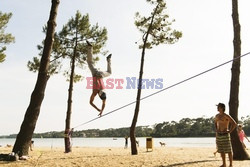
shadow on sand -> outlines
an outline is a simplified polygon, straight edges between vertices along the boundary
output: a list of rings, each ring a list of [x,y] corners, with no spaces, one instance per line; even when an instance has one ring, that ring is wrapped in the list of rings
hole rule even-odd
[[[158,167],[174,167],[186,165],[195,164],[207,162],[219,161],[217,160],[203,160],[201,161],[197,161],[187,162],[179,163],[171,164],[166,166],[162,165]]]

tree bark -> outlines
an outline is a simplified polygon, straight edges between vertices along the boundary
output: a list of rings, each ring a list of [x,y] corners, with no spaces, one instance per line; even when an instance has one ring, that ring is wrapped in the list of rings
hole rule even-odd
[[[44,94],[49,76],[48,75],[49,60],[52,49],[56,24],[56,20],[57,12],[60,1],[61,0],[52,0],[52,5],[51,7],[49,20],[47,24],[48,29],[46,35],[44,48],[42,56],[38,75],[36,84],[33,92],[32,93],[30,103],[26,111],[25,116],[18,134],[13,148],[13,152],[17,153],[20,156],[24,155],[28,155],[29,147],[39,114],[41,105],[44,98]]]
[[[72,150],[70,140],[69,132],[71,131],[71,122],[72,106],[72,102],[73,86],[74,80],[75,58],[75,52],[74,55],[72,59],[71,65],[71,69],[70,82],[68,92],[68,96],[67,111],[65,123],[66,123],[65,126],[64,141],[65,139],[65,153],[71,152]]]
[[[232,63],[231,74],[232,74],[231,79],[230,92],[229,109],[229,113],[232,117],[238,124],[238,112],[239,100],[238,96],[239,96],[240,75],[240,69],[241,59],[236,57],[242,56],[241,55],[241,42],[240,29],[241,29],[239,20],[238,9],[238,0],[232,0],[232,15],[233,23],[234,37],[233,41],[234,51],[234,58],[238,58]],[[233,158],[236,160],[244,160],[249,159],[249,156],[244,148],[241,143],[236,129],[231,134],[231,139],[233,150]]]
[[[130,133],[131,149],[131,154],[133,155],[137,155],[138,153],[137,149],[136,144],[135,130],[138,117],[139,113],[140,104],[141,94],[142,81],[143,75],[144,59],[145,55],[145,51],[148,37],[150,32],[151,32],[152,26],[154,19],[154,17],[157,11],[158,7],[158,5],[157,5],[151,19],[151,22],[148,29],[146,34],[145,39],[143,39],[144,44],[143,45],[141,60],[140,70],[139,77],[138,91],[137,92],[136,105],[134,115],[130,129]]]
[[[64,135],[65,145],[65,153],[68,153],[72,151],[70,140],[71,136],[69,134],[71,130],[70,126],[71,122],[72,106],[72,100],[73,90],[75,67],[75,60],[77,52],[77,44],[78,46],[77,39],[77,31],[76,33],[76,38],[74,50],[72,59],[71,64],[71,69],[70,82],[68,92],[68,102],[66,118],[65,131]]]

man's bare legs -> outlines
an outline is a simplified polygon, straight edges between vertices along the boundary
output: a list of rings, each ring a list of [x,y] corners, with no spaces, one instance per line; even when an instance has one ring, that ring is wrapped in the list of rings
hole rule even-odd
[[[93,77],[96,77],[97,73],[98,75],[98,70],[94,67],[93,56],[93,46],[87,41],[88,46],[86,47],[88,47],[87,58],[87,63],[89,68],[91,72]]]
[[[93,77],[98,77],[102,78],[110,76],[112,72],[111,69],[111,55],[113,54],[109,54],[107,57],[107,71],[101,71],[94,67],[93,56],[93,46],[87,41],[88,46],[87,59],[88,66],[91,72]]]
[[[226,167],[226,164],[225,153],[221,153],[221,155],[223,163],[220,167]]]
[[[232,167],[233,158],[232,153],[228,153],[229,157],[230,165],[229,167]]]
[[[221,153],[221,155],[223,163],[220,167],[226,167],[226,154],[225,153]],[[232,153],[228,153],[229,159],[230,164],[229,167],[232,167],[233,158]]]

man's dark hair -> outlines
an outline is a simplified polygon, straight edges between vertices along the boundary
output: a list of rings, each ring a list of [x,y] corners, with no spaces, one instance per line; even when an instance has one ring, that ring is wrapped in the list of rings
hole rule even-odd
[[[221,103],[220,102],[217,106],[222,108],[223,110],[224,112],[225,110],[225,104]]]

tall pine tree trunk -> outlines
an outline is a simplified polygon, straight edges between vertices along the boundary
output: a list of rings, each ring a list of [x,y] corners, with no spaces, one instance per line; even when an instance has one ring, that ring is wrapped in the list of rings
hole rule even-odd
[[[40,65],[37,81],[33,92],[32,93],[30,103],[26,111],[25,116],[18,134],[13,148],[13,152],[18,153],[19,156],[26,155],[28,155],[29,147],[36,124],[37,120],[39,116],[40,110],[41,105],[44,98],[44,94],[49,76],[48,75],[48,69],[50,61],[50,56],[52,49],[56,24],[56,20],[57,12],[60,1],[61,0],[52,0],[52,5],[51,7],[49,20],[47,24],[48,29],[46,34],[45,43]]]
[[[68,91],[68,95],[67,110],[66,118],[65,123],[66,123],[65,126],[64,138],[65,144],[65,153],[71,152],[72,151],[71,147],[70,138],[71,136],[69,135],[71,130],[70,126],[71,122],[72,105],[72,99],[73,89],[74,77],[75,61],[75,56],[73,56],[71,63],[71,69],[70,82]]]
[[[71,125],[70,127],[71,122],[72,104],[73,87],[74,81],[75,62],[77,51],[77,40],[75,41],[75,45],[72,59],[71,63],[71,67],[70,82],[68,92],[68,102],[67,109],[65,129],[64,135],[65,147],[65,153],[68,153],[72,151],[71,145],[70,141],[71,135],[69,135],[71,130]],[[76,33],[76,39],[77,39],[77,31]]]
[[[136,145],[136,140],[135,133],[136,125],[139,113],[140,104],[141,94],[142,83],[143,73],[144,62],[145,52],[147,41],[150,31],[151,33],[152,26],[154,19],[155,14],[156,14],[158,7],[158,5],[157,5],[151,19],[151,22],[146,33],[146,35],[144,39],[143,40],[143,44],[141,60],[140,70],[139,77],[138,91],[137,92],[136,105],[134,115],[130,129],[130,133],[131,149],[131,154],[133,155],[137,155],[138,153]]]
[[[229,103],[229,113],[236,122],[238,122],[238,111],[239,101],[238,97],[239,93],[240,73],[240,64],[241,60],[239,57],[237,60],[233,61],[231,72],[232,76],[231,77],[230,98]],[[238,0],[232,0],[232,15],[233,23],[234,37],[233,41],[234,49],[234,58],[241,56],[241,48],[240,25],[238,11]],[[246,151],[243,147],[239,139],[239,137],[237,131],[238,130],[234,130],[231,134],[232,145],[233,149],[233,158],[237,160],[244,160],[249,159],[249,156]]]
[[[140,103],[141,93],[142,80],[143,74],[144,59],[145,53],[145,47],[143,47],[143,50],[141,59],[141,63],[139,77],[139,81],[137,94],[135,111],[132,123],[130,129],[130,133],[131,147],[131,151],[132,155],[137,155],[138,153],[136,145],[136,141],[135,132],[137,120],[138,119]]]

